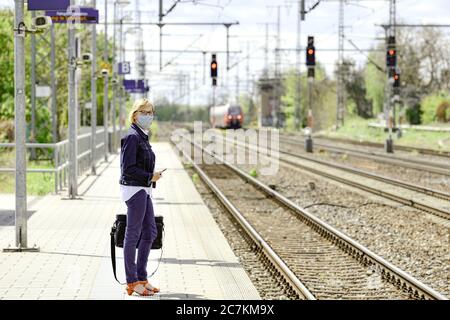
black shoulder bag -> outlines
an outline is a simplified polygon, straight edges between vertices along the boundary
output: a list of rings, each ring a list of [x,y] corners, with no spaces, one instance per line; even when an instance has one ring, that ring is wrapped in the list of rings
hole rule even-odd
[[[118,214],[114,223],[112,227],[110,235],[111,237],[111,257],[112,265],[114,276],[117,282],[121,284],[116,275],[116,264],[115,247],[123,248],[123,246],[126,228],[126,214]],[[163,216],[155,216],[155,220],[157,228],[157,238],[153,241],[151,249],[161,249],[161,255],[159,260],[158,265],[155,270],[148,278],[152,277],[158,269],[160,264],[163,252],[162,247],[163,238],[164,232],[164,225]],[[137,247],[140,245],[138,240]]]

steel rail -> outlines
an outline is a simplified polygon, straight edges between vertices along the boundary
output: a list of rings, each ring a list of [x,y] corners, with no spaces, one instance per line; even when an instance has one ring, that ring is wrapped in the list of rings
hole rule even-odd
[[[368,186],[355,181],[340,177],[336,175],[329,174],[324,172],[296,162],[285,159],[280,159],[283,161],[297,167],[301,167],[308,170],[308,171],[331,179],[369,192],[401,203],[415,208],[420,209],[438,216],[445,219],[450,220],[450,213],[446,211],[440,209],[397,194],[381,190],[377,188]],[[330,164],[326,165],[331,167],[335,165]],[[315,162],[307,158],[304,159]],[[293,156],[298,157],[297,154]],[[382,181],[388,183],[392,182]]]
[[[395,145],[395,149],[404,151],[413,152],[417,152],[423,154],[447,158],[450,158],[450,152],[446,151],[440,151],[433,149],[422,148],[406,146],[402,145]],[[336,138],[321,136],[317,136],[318,139],[322,139],[327,140],[338,142],[347,143],[354,145],[383,148],[385,146],[381,143],[366,141],[359,141],[350,139],[340,138]]]
[[[228,162],[221,157],[206,150],[198,144],[191,141],[192,144],[210,156],[219,160],[219,162],[229,168],[240,176],[246,181],[251,183],[277,201],[289,208],[326,238],[337,244],[343,250],[347,252],[358,260],[365,264],[374,264],[381,268],[381,272],[383,277],[403,290],[407,290],[412,296],[419,299],[448,300],[448,298],[436,291],[399,268],[390,263],[367,248],[315,216],[282,195]]]
[[[374,160],[385,163],[397,165],[413,169],[420,170],[425,170],[429,172],[450,176],[450,166],[443,164],[431,164],[421,160],[415,159],[411,159],[396,157],[391,156],[369,151],[351,149],[343,147],[332,146],[325,144],[314,142],[315,146],[321,147],[322,149],[329,150],[333,152],[342,153],[346,153],[357,157],[369,159]],[[283,141],[293,144],[297,145],[301,145],[303,144],[290,138],[283,137]]]
[[[347,166],[333,163],[294,153],[285,151],[280,151],[281,153],[300,158],[335,168],[345,171],[363,176],[398,186],[438,198],[446,200],[450,200],[450,193],[430,188],[418,186],[407,182],[392,178],[376,174],[371,173],[363,170],[354,168]]]
[[[262,237],[251,225],[240,212],[228,199],[197,164],[195,164],[191,157],[187,155],[183,152],[184,157],[185,157],[202,179],[208,186],[219,200],[228,210],[244,230],[246,233],[271,263],[280,273],[284,279],[296,293],[300,297],[310,300],[317,300],[314,296],[288,266],[284,262]],[[194,146],[196,144],[191,141]]]
[[[450,170],[450,166],[446,164],[442,163],[432,163],[430,166],[430,162],[417,159],[411,159],[400,156],[393,156],[376,152],[363,150],[357,150],[349,148],[336,146],[331,146],[326,144],[320,143],[316,143],[316,145],[325,149],[329,149],[338,152],[345,152],[355,154],[356,156],[363,155],[373,156],[374,159],[379,158],[383,158],[391,160],[393,164],[397,162],[399,163],[408,165],[410,161],[421,166],[433,168],[441,168],[445,170]],[[450,171],[445,172],[437,172],[442,173],[450,175]],[[410,166],[414,168],[422,169],[424,167],[418,167]]]
[[[344,178],[337,175],[330,174],[303,164],[284,158],[280,158],[280,160],[296,167],[300,167],[318,175],[343,183],[398,202],[427,212],[448,220],[450,219],[450,212],[420,202],[410,198],[387,191],[381,190],[377,188],[365,185],[356,181]],[[411,185],[398,180],[391,179],[386,177],[376,175],[360,170],[308,157],[284,151],[280,151],[280,153],[301,159],[317,163],[326,166],[375,179],[387,183],[403,187],[414,191],[428,194],[433,193],[433,196],[444,199],[445,200],[449,198],[449,194],[439,191]],[[259,153],[261,153],[258,147],[251,146],[247,147],[255,150]]]

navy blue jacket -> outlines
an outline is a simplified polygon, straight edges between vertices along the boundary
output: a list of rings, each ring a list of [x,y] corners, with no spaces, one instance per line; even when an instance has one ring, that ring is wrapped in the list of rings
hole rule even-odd
[[[119,183],[123,185],[150,187],[155,165],[155,155],[148,140],[148,136],[139,129],[136,124],[132,124],[126,135],[121,140],[121,156],[120,161],[121,171],[121,175]]]

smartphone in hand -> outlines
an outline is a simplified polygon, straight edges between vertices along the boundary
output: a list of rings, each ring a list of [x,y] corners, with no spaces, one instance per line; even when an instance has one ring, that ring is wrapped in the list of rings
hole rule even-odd
[[[156,188],[156,182],[152,182],[152,187],[155,188]],[[160,172],[160,174],[161,174],[168,169],[166,168],[164,169],[158,172]]]

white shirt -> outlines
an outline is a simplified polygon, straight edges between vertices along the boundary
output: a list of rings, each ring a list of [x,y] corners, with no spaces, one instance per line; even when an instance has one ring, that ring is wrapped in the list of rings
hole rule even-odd
[[[144,189],[149,196],[152,197],[151,187],[134,186],[122,185],[120,183],[120,190],[121,200],[123,201],[127,201],[135,194],[139,191],[143,189]],[[142,129],[138,124],[137,126],[142,132],[148,136],[148,130],[146,130]]]

